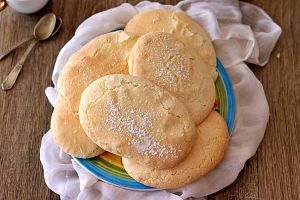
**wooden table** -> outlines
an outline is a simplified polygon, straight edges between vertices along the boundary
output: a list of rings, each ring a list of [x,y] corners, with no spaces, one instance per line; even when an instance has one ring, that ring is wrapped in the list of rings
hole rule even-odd
[[[40,18],[47,13],[52,12],[63,19],[63,25],[60,31],[52,38],[46,41],[38,43],[28,58],[20,75],[13,89],[9,91],[0,91],[0,180],[0,199],[59,199],[58,195],[48,189],[44,181],[42,166],[39,157],[39,152],[42,136],[49,130],[51,114],[53,109],[46,97],[44,92],[47,87],[52,85],[51,77],[56,58],[61,48],[70,40],[79,24],[93,14],[118,6],[123,3],[127,2],[135,6],[139,1],[132,0],[91,0],[87,1],[81,0],[52,0],[40,11],[34,14],[27,15],[18,13],[9,7],[0,13],[0,52],[11,46],[26,37],[32,34],[33,27]],[[300,92],[300,36],[300,2],[289,0],[247,0],[247,2],[252,3],[264,9],[277,24],[282,27],[283,32],[270,57],[268,64],[264,67],[251,65],[249,66],[262,83],[270,106],[270,118],[263,141],[260,145],[256,154],[248,161],[235,182],[231,185],[215,194],[209,196],[209,199],[259,199],[263,200],[272,199],[300,199]],[[0,81],[2,82],[27,49],[29,42],[18,48],[0,62]],[[179,2],[178,0],[159,0],[160,3],[173,5]]]

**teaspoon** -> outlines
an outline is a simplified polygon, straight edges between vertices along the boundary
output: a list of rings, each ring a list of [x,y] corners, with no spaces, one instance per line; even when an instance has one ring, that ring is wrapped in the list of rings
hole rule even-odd
[[[42,18],[41,19],[37,24],[34,29],[34,34],[35,38],[28,48],[25,53],[17,64],[6,78],[1,85],[2,89],[4,90],[8,90],[12,88],[18,76],[27,57],[30,52],[37,42],[39,41],[48,39],[51,35],[54,29],[56,21],[56,17],[53,13],[49,13]]]

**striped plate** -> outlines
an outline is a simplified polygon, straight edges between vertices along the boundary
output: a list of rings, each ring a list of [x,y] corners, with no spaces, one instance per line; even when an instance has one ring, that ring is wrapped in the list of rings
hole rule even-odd
[[[142,184],[136,181],[128,175],[122,165],[121,158],[122,157],[106,152],[101,155],[90,159],[74,158],[77,162],[80,165],[89,172],[96,177],[106,182],[114,185],[120,187],[132,190],[147,191],[156,190],[160,190],[160,189],[149,187]],[[235,104],[234,95],[231,83],[226,71],[218,59],[217,61],[217,68],[219,76],[215,83],[216,91],[217,95],[215,104],[214,109],[220,113],[225,119],[228,126],[229,134],[231,134],[234,122],[235,114]]]

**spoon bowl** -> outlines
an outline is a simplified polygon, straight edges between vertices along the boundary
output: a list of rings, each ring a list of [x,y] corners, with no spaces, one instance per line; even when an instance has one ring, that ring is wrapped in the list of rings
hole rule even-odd
[[[51,35],[55,27],[56,21],[56,17],[53,13],[49,13],[40,19],[38,23],[36,25],[33,31],[33,34],[37,40],[44,40],[48,39]]]
[[[35,38],[28,48],[25,53],[17,64],[6,78],[1,85],[2,89],[4,90],[8,90],[12,88],[19,74],[26,59],[30,52],[38,41],[48,39],[52,34],[55,27],[56,21],[56,17],[53,13],[49,13],[42,18],[40,20],[36,25],[34,29],[34,34]]]

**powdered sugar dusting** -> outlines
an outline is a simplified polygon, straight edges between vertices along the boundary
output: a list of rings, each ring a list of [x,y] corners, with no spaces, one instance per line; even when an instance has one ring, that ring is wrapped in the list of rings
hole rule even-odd
[[[155,20],[154,18],[152,22],[154,23],[160,20],[158,19],[160,18],[155,18]]]
[[[109,113],[108,117],[107,117],[105,122],[105,126],[109,127],[109,131],[115,136],[126,140],[127,145],[131,145],[134,146],[138,153],[148,156],[155,156],[161,158],[163,157],[168,158],[178,158],[176,151],[181,152],[180,145],[176,144],[176,146],[168,145],[163,144],[163,140],[168,136],[157,137],[156,135],[160,130],[155,130],[155,126],[158,120],[153,116],[159,113],[153,112],[149,112],[148,109],[143,109],[144,107],[137,109],[130,108],[127,106],[123,106],[122,103],[115,102],[114,100],[110,100],[109,102],[105,103],[103,113]],[[150,105],[146,99],[143,103],[146,107]],[[126,98],[124,95],[120,99]]]
[[[176,95],[181,91],[182,87],[190,87],[191,80],[191,76],[190,72],[191,64],[188,56],[182,56],[182,50],[187,47],[174,37],[169,34],[165,33],[153,33],[148,35],[149,38],[143,45],[147,47],[140,54],[147,54],[146,63],[138,67],[144,68],[144,70],[148,70],[152,71],[151,74],[147,74],[147,77],[143,77],[153,82],[154,82],[165,89]]]

